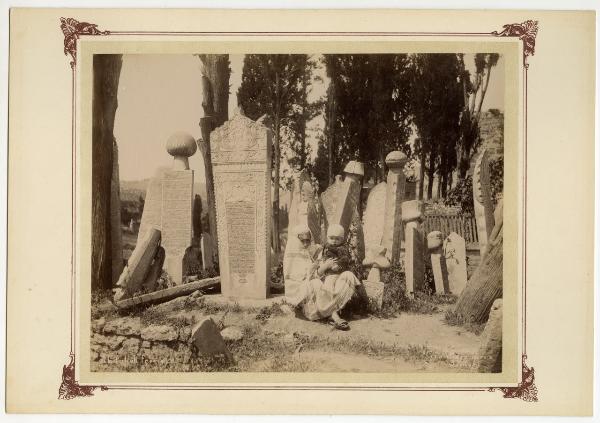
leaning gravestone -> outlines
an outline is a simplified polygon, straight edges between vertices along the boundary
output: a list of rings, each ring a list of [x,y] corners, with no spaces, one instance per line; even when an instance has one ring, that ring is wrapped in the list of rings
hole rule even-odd
[[[209,269],[214,268],[214,264],[215,258],[213,248],[214,242],[210,234],[206,232],[202,233],[200,244],[201,246],[201,254],[202,266],[205,270]]]
[[[215,187],[220,272],[222,293],[228,297],[263,299],[267,296],[270,274],[271,232],[271,134],[267,127],[244,116],[238,111],[234,117],[211,133],[210,141]]]
[[[119,301],[131,297],[141,289],[151,268],[151,265],[154,260],[161,241],[161,232],[155,228],[151,228],[146,234],[146,237],[137,244],[133,252],[116,285],[114,300]]]
[[[466,245],[464,238],[452,231],[444,241],[443,249],[448,273],[449,286],[452,294],[456,295],[460,295],[467,283]]]
[[[174,157],[173,168],[164,173],[162,181],[162,200],[161,215],[162,245],[165,250],[165,269],[175,284],[183,284],[184,268],[184,259],[187,249],[192,245],[193,227],[193,193],[194,171],[189,169],[188,157],[192,156],[197,148],[195,141],[189,134],[178,132],[170,137],[167,142],[167,151]]]
[[[475,164],[473,176],[473,189],[474,211],[477,227],[478,238],[480,251],[483,255],[487,246],[489,237],[494,227],[494,210],[492,200],[488,150],[484,149],[478,158]]]

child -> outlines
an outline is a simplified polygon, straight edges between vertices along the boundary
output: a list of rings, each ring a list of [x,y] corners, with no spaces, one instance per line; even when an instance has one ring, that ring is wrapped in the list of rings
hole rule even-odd
[[[323,249],[322,260],[321,264],[319,267],[319,276],[326,278],[333,275],[338,275],[345,271],[349,270],[350,260],[349,250],[345,244],[344,234],[344,230],[342,226],[338,224],[333,224],[329,226],[327,233],[327,241]]]
[[[316,282],[322,286],[313,287],[313,294],[305,304],[304,309],[305,315],[312,320],[317,318],[330,317],[332,323],[337,330],[349,330],[349,324],[339,316],[339,312],[350,299],[355,291],[355,287],[360,283],[354,274],[349,271],[350,255],[345,243],[344,230],[340,224],[331,224],[327,232],[327,242],[323,250],[317,271],[318,278]]]

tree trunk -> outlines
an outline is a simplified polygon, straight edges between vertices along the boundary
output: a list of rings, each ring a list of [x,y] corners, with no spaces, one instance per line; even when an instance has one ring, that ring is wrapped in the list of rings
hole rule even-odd
[[[308,105],[308,86],[309,72],[305,71],[303,76],[302,83],[302,116],[300,132],[300,152],[299,156],[300,162],[300,169],[302,170],[306,168],[307,157],[306,150],[306,133],[307,121],[309,116]]]
[[[333,167],[334,157],[335,131],[336,109],[336,88],[334,79],[332,76],[329,89],[330,91],[328,95],[329,107],[329,115],[328,124],[329,128],[328,135],[328,182],[330,186],[334,180]]]
[[[425,153],[421,152],[420,162],[419,173],[419,193],[418,198],[419,200],[423,200],[424,183],[425,169]]]
[[[433,186],[435,170],[435,156],[432,151],[429,156],[428,180],[428,199],[432,199],[433,190]]]
[[[230,76],[229,59],[228,54],[217,54],[215,55],[199,55],[201,61],[203,65],[203,73],[209,80],[211,84],[212,94],[212,104],[213,116],[215,120],[215,129],[228,120],[229,83]]]
[[[228,55],[218,54],[220,55],[199,55],[202,65],[203,106],[204,118],[199,119],[203,140],[199,145],[204,164],[208,212],[208,229],[213,242],[213,252],[218,260],[216,212],[216,208],[214,192],[214,183],[210,150],[210,133],[229,119],[228,118],[229,80],[230,76],[229,61]]]
[[[110,220],[111,178],[113,170],[113,145],[116,141],[113,134],[115,115],[118,104],[117,99],[118,85],[122,62],[122,55],[94,55],[93,66],[92,143],[92,267],[91,283],[93,290],[112,288],[112,257],[111,244],[112,240]]]
[[[275,235],[273,238],[273,249],[276,254],[280,253],[279,230],[279,196],[280,162],[280,117],[281,87],[281,81],[278,73],[276,73],[276,98],[274,124],[274,172],[273,195],[273,230]]]
[[[465,287],[456,304],[455,308],[455,312],[460,319],[466,322],[477,323],[483,323],[488,317],[492,305],[495,300],[502,297],[503,267],[503,241],[502,220],[496,224],[492,233],[487,252],[483,257],[481,263]]]

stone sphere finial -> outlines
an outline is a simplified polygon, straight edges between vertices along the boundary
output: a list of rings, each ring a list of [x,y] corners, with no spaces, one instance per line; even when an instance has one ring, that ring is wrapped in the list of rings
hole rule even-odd
[[[185,132],[179,131],[172,134],[168,139],[166,145],[167,152],[174,157],[173,169],[184,170],[189,169],[189,163],[188,158],[196,152],[197,148],[195,139],[189,134]]]
[[[407,161],[407,156],[403,153],[400,151],[392,151],[386,156],[385,161],[386,165],[390,168],[400,168],[404,166]]]

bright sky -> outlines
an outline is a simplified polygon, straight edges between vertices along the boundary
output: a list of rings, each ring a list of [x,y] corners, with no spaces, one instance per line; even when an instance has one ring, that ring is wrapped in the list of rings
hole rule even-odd
[[[120,178],[127,181],[144,179],[152,176],[157,167],[168,166],[172,163],[172,158],[165,150],[165,142],[174,131],[186,131],[197,139],[201,137],[199,119],[203,114],[201,103],[202,99],[201,78],[198,57],[189,55],[124,55],[119,84],[118,101],[114,132],[119,149],[119,166]],[[504,111],[504,61],[502,57],[492,72],[489,88],[482,109],[497,108]],[[243,55],[230,55],[230,66],[231,70],[230,83],[229,109],[230,117],[237,104],[237,91],[241,83],[241,75],[243,63]],[[322,68],[317,72],[325,80],[320,83],[314,81],[309,101],[325,94],[328,83]],[[196,170],[195,177],[197,181],[204,181],[203,163],[199,151],[190,160],[190,168]],[[313,148],[313,155],[316,151],[316,140],[314,132],[308,132],[307,137]],[[323,126],[323,116],[315,119],[309,126]],[[471,55],[466,55],[465,60],[467,64],[474,62]]]

